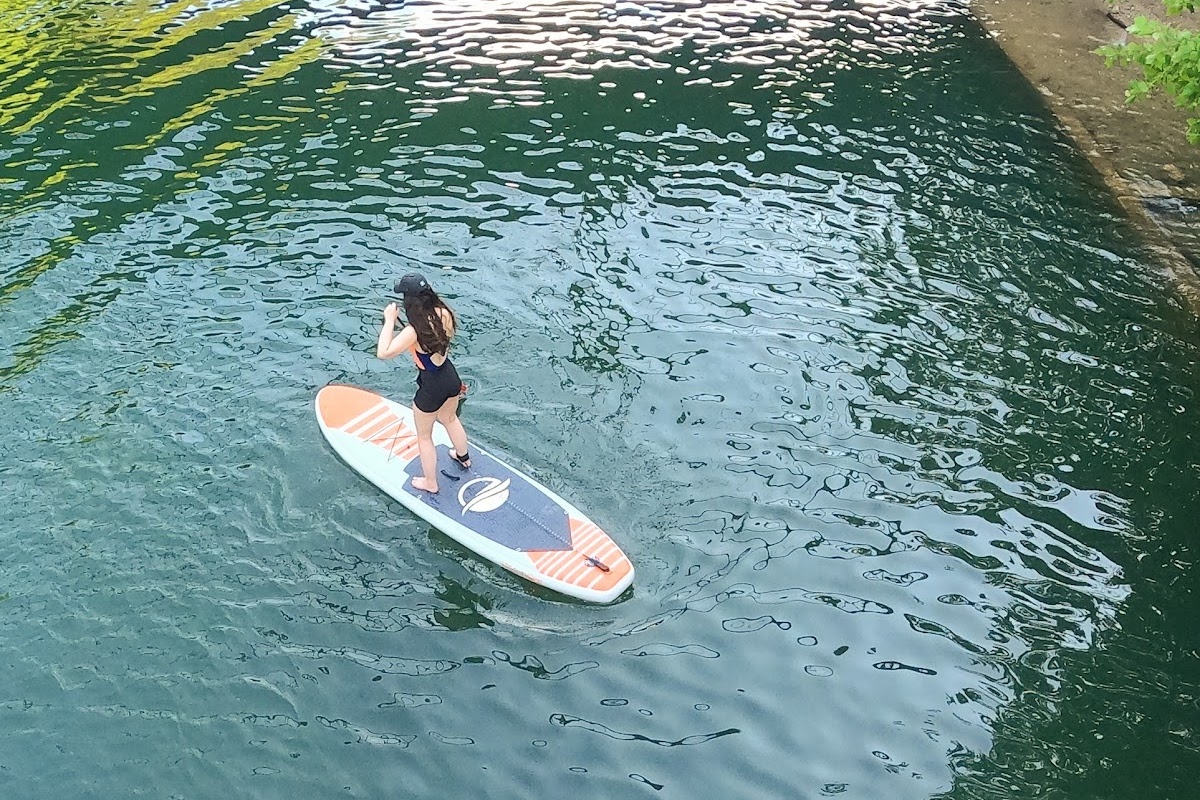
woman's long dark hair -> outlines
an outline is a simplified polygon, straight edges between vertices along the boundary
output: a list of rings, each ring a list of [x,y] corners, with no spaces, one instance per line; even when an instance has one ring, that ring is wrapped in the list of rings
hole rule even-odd
[[[408,322],[415,330],[420,349],[429,354],[445,354],[448,349],[451,337],[457,326],[457,319],[453,312],[430,287],[404,297],[404,309]],[[451,322],[451,330],[446,330],[439,309],[443,309],[448,312]]]

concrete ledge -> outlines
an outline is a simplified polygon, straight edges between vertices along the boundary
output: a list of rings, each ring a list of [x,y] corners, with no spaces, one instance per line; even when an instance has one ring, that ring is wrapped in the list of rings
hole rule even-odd
[[[1200,226],[1166,224],[1165,218],[1150,211],[1166,202],[1182,210],[1197,208],[1197,223],[1200,219],[1200,147],[1189,144],[1185,137],[1187,115],[1161,94],[1127,105],[1124,94],[1130,80],[1140,76],[1137,69],[1108,68],[1094,50],[1103,45],[1128,40],[1124,27],[1139,15],[1156,18],[1194,29],[1200,27],[1200,14],[1168,18],[1161,0],[1122,0],[1111,4],[1103,0],[975,0],[972,9],[980,23],[1045,99],[1048,107],[1094,166],[1132,219],[1144,232],[1166,275],[1190,310],[1200,317],[1200,279],[1194,259],[1200,256]]]

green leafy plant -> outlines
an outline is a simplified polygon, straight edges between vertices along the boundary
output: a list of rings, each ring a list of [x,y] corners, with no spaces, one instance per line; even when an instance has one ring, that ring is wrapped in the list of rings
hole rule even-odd
[[[1143,79],[1131,81],[1126,93],[1126,102],[1133,102],[1157,89],[1162,89],[1182,108],[1190,112],[1200,109],[1200,34],[1179,28],[1170,24],[1140,16],[1126,29],[1133,39],[1125,44],[1103,46],[1096,51],[1105,58],[1108,67],[1136,65],[1142,67]],[[1199,0],[1164,0],[1168,15],[1195,12]],[[1200,144],[1200,115],[1188,118],[1187,139],[1194,144]]]

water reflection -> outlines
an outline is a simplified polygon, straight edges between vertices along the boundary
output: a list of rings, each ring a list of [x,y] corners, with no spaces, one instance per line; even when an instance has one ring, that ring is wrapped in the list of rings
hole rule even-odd
[[[813,83],[814,75],[846,62],[883,67],[888,56],[928,46],[934,34],[924,21],[960,14],[956,4],[937,2],[891,2],[835,6],[823,4],[711,2],[706,0],[615,4],[568,0],[529,5],[514,3],[363,2],[349,3],[310,0],[300,23],[333,46],[347,66],[375,72],[396,68],[420,70],[421,76],[399,87],[379,83],[379,88],[398,89],[416,113],[434,113],[439,106],[481,96],[497,108],[507,105],[535,107],[551,101],[545,87],[552,81],[590,79],[627,70],[673,72],[683,86],[719,91],[748,80],[755,91],[800,89],[820,103],[828,85]],[[600,81],[596,95],[603,101],[647,107],[668,99],[660,90],[621,92],[614,81]]]

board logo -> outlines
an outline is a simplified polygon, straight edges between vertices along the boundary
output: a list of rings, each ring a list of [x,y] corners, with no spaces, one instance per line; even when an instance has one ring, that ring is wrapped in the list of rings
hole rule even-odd
[[[470,481],[461,487],[457,496],[464,516],[469,512],[477,512],[481,513],[495,510],[503,505],[509,499],[509,491],[510,479],[501,480],[493,477],[482,477]],[[471,498],[467,499],[468,489],[477,484],[484,484]]]

